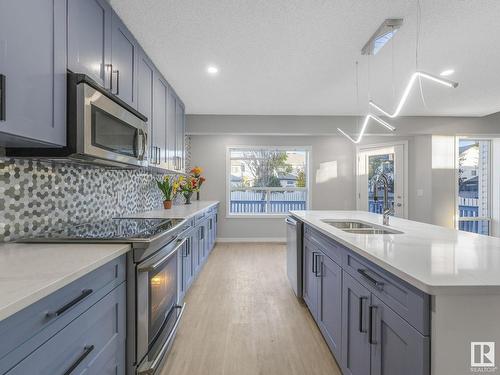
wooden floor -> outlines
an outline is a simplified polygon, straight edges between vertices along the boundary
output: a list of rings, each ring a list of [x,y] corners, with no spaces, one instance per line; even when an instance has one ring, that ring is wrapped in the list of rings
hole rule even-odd
[[[273,244],[218,244],[185,299],[187,306],[174,344],[161,375],[328,375],[342,374],[306,307],[298,302],[289,286],[286,274],[285,246]]]

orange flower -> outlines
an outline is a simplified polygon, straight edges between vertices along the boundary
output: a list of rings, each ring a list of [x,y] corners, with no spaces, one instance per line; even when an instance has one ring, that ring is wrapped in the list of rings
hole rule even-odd
[[[196,177],[198,177],[203,173],[203,169],[200,167],[196,166],[189,172],[192,174]]]

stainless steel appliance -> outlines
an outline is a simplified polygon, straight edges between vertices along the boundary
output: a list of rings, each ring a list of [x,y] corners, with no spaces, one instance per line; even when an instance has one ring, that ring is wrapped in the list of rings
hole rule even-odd
[[[67,146],[63,148],[14,148],[7,150],[8,156],[40,157],[56,159],[60,158],[119,167],[128,166],[140,167],[148,165],[148,137],[147,118],[117,97],[101,87],[85,75],[68,72],[67,85]]]
[[[127,255],[127,375],[154,375],[165,359],[174,339],[185,305],[179,305],[179,287],[180,283],[179,264],[182,260],[182,250],[187,240],[183,234],[190,229],[185,220],[179,219],[110,219],[66,228],[60,231],[46,233],[42,236],[23,240],[23,242],[41,242],[130,243],[133,249]]]
[[[298,298],[302,298],[303,286],[302,263],[303,265],[303,224],[301,221],[297,220],[291,216],[289,216],[285,219],[287,230],[287,275],[292,288],[295,294]]]

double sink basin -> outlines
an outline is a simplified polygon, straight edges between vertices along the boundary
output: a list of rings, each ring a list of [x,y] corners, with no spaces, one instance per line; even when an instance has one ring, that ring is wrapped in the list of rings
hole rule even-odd
[[[326,219],[321,220],[321,221],[334,227],[349,233],[358,234],[367,234],[371,235],[382,234],[402,234],[402,232],[384,227],[361,221],[356,220],[352,220],[346,221],[344,220]]]

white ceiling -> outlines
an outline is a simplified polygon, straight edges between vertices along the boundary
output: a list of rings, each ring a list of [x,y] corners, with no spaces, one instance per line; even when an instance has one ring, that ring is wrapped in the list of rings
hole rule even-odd
[[[259,114],[326,115],[364,114],[368,109],[368,97],[390,110],[394,108],[415,66],[417,0],[200,0],[110,0],[112,5],[162,72],[185,102],[189,114]],[[446,68],[454,68],[456,73],[449,78],[459,82],[459,88],[452,89],[423,80],[423,103],[419,88],[413,91],[401,115],[429,115],[480,116],[500,111],[500,0],[421,0],[421,29],[419,55],[419,69],[436,75]],[[393,39],[393,45],[388,44],[374,57],[360,56],[361,48],[385,18],[404,17],[404,24]],[[355,60],[359,60],[360,100],[357,104],[355,85]],[[208,64],[216,64],[221,70],[215,78],[205,72]]]

